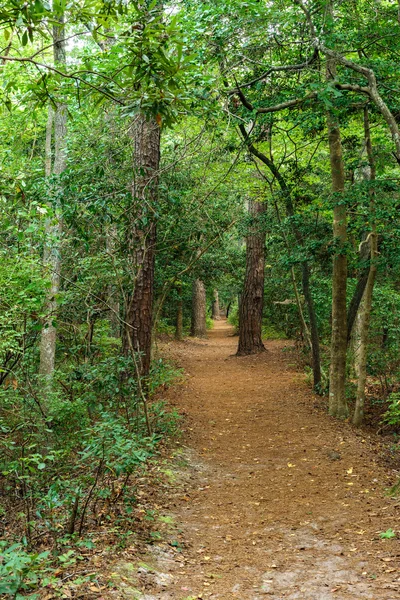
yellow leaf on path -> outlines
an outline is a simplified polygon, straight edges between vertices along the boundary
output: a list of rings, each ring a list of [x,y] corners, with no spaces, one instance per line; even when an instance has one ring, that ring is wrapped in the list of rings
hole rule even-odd
[[[351,475],[353,472],[353,467],[351,467],[347,470],[347,474]]]
[[[290,468],[296,467],[295,466],[295,464],[293,464],[289,462],[288,464],[287,462],[287,466]]]

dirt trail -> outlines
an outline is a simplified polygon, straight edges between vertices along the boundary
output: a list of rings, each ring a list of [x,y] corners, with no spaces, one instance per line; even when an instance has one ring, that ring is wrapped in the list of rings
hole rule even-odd
[[[399,528],[397,501],[385,496],[385,488],[393,481],[394,473],[389,474],[376,460],[373,444],[346,424],[338,423],[313,406],[316,400],[295,365],[293,350],[289,342],[275,341],[266,343],[267,353],[254,357],[233,357],[238,342],[226,321],[217,322],[207,341],[191,341],[173,345],[173,354],[186,369],[189,377],[176,402],[187,414],[184,443],[188,449],[190,481],[175,499],[172,493],[166,512],[173,515],[181,531],[182,553],[158,547],[158,578],[143,598],[161,600],[198,598],[256,600],[263,598],[299,600],[396,599],[400,598],[399,539],[379,539],[379,531]]]

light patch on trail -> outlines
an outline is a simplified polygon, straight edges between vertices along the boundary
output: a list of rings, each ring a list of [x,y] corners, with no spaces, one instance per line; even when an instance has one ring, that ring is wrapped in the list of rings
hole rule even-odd
[[[324,600],[347,600],[351,598],[373,600],[374,596],[370,583],[363,574],[366,563],[359,561],[357,570],[348,568],[348,560],[339,544],[329,542],[315,535],[315,524],[311,523],[308,527],[304,527],[297,530],[278,530],[283,534],[291,552],[294,556],[289,565],[275,568],[267,571],[262,575],[261,592],[273,600]],[[277,529],[270,527],[270,531]],[[275,560],[280,560],[278,555]]]

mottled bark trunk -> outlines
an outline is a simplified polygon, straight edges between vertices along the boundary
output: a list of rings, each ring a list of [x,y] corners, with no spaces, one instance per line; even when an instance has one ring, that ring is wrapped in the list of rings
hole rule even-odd
[[[53,169],[51,169],[51,134],[53,115],[53,109],[49,108],[49,116],[46,131],[46,151],[45,166],[46,176],[53,175],[54,181],[48,192],[54,197],[53,209],[55,213],[54,218],[46,223],[46,237],[43,262],[50,279],[50,286],[46,308],[46,316],[41,335],[40,350],[40,363],[39,370],[40,374],[46,377],[50,383],[54,373],[56,350],[56,329],[53,324],[57,313],[57,302],[56,297],[60,288],[61,248],[62,220],[60,202],[60,196],[62,192],[62,186],[57,179],[65,171],[66,163],[67,107],[62,103],[58,103],[54,112],[54,160]],[[54,64],[59,65],[65,65],[66,60],[64,35],[64,29],[62,25],[53,27],[54,53]],[[62,18],[59,23],[64,23]]]
[[[213,292],[212,314],[212,318],[215,320],[220,320],[220,310],[219,297],[218,290],[215,289]]]
[[[246,240],[246,266],[244,286],[239,305],[239,341],[237,355],[257,354],[266,350],[262,341],[262,326],[265,268],[265,232],[261,217],[265,212],[265,203],[249,201],[249,214],[252,220]]]
[[[333,261],[332,290],[332,322],[331,357],[329,387],[329,411],[331,415],[340,418],[345,418],[348,414],[347,400],[345,394],[346,370],[347,335],[346,292],[347,286],[347,257],[346,253],[347,233],[347,219],[346,208],[343,203],[344,197],[345,178],[340,129],[336,118],[332,112],[327,112],[327,119],[332,187],[334,197],[333,220],[333,234],[335,246],[335,253]],[[334,79],[336,74],[336,66],[335,61],[330,59],[327,66],[327,79]]]
[[[198,337],[206,337],[206,293],[204,283],[199,279],[193,280],[192,297],[192,308],[191,331],[191,336]]]
[[[353,417],[353,424],[357,426],[361,425],[364,419],[365,391],[367,372],[367,357],[369,329],[372,305],[373,291],[377,270],[376,261],[378,248],[375,211],[375,202],[374,191],[371,186],[369,190],[370,198],[370,213],[371,231],[369,236],[370,250],[370,266],[368,278],[362,302],[362,307],[360,316],[359,337],[359,347],[357,364],[358,378],[355,409]],[[364,108],[364,130],[365,140],[369,164],[369,180],[374,182],[376,174],[375,160],[374,159],[370,131],[368,108]]]
[[[128,296],[125,319],[126,325],[124,335],[123,347],[126,355],[130,354],[132,350],[138,354],[140,375],[147,376],[150,370],[153,314],[153,300],[156,229],[155,213],[158,200],[158,176],[160,156],[160,128],[154,119],[147,120],[144,115],[140,114],[135,119],[131,132],[134,144],[134,179],[132,187],[132,195],[133,199],[129,222],[128,248],[132,279],[132,291]]]

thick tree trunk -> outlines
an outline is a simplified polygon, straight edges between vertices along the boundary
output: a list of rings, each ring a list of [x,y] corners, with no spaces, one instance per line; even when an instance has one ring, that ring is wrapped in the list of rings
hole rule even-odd
[[[355,409],[353,417],[353,424],[357,426],[361,425],[364,419],[365,391],[367,372],[367,353],[368,347],[369,327],[371,314],[373,293],[377,270],[376,261],[378,247],[375,214],[375,203],[374,190],[370,187],[370,211],[371,231],[369,236],[370,250],[370,266],[368,278],[361,306],[359,334],[359,345],[357,361],[358,380]],[[368,112],[367,106],[364,110],[364,130],[365,140],[369,164],[369,180],[374,182],[376,174],[376,169],[371,140]]]
[[[345,418],[348,414],[347,400],[345,394],[346,370],[347,335],[346,292],[347,286],[347,258],[346,253],[347,231],[347,219],[346,208],[343,202],[343,195],[345,184],[345,178],[340,131],[338,123],[334,115],[328,111],[327,121],[332,185],[334,196],[333,223],[333,233],[335,245],[335,255],[333,261],[332,292],[332,322],[331,355],[329,390],[329,411],[331,415],[340,418]],[[336,74],[336,66],[334,60],[328,60],[327,71],[327,79],[334,79]]]
[[[198,337],[206,337],[206,293],[204,283],[199,279],[193,280],[192,299],[192,309],[191,332],[191,336]]]
[[[46,223],[46,239],[43,259],[44,267],[48,271],[50,279],[50,286],[46,310],[46,317],[41,335],[40,350],[40,360],[39,373],[47,378],[49,384],[54,374],[56,350],[56,329],[53,324],[57,314],[57,302],[56,297],[60,288],[61,255],[60,251],[62,230],[62,221],[60,204],[58,199],[61,193],[61,186],[59,181],[55,181],[50,190],[56,199],[52,209],[56,212],[54,218]],[[46,130],[46,147],[45,170],[47,178],[52,174],[55,178],[60,176],[65,171],[66,165],[67,107],[59,102],[54,112],[54,137],[55,143],[53,171],[51,167],[51,136],[53,116],[53,109],[49,107],[49,115]],[[53,26],[54,54],[54,65],[65,65],[66,59],[64,39],[65,35],[63,26]],[[59,23],[64,23],[62,18]]]
[[[154,214],[158,199],[158,176],[160,156],[160,128],[154,119],[149,120],[141,113],[135,118],[131,133],[134,144],[134,179],[132,187],[132,196],[133,200],[130,218],[130,230],[128,238],[128,249],[131,266],[132,280],[132,291],[128,298],[125,319],[126,325],[124,333],[123,347],[125,354],[129,355],[132,351],[138,354],[140,375],[147,376],[150,370],[151,354],[153,310],[154,266],[155,260],[156,226]]]
[[[219,297],[218,290],[215,289],[213,292],[212,314],[212,318],[215,320],[220,320],[220,312]]]
[[[262,323],[264,292],[265,264],[265,233],[263,224],[260,218],[265,213],[265,203],[250,200],[249,205],[249,213],[252,220],[246,240],[246,268],[244,286],[239,306],[239,339],[237,355],[243,355],[256,354],[265,351],[262,339]]]
[[[305,297],[310,321],[313,364],[314,389],[319,392],[322,375],[320,357],[320,349],[317,322],[315,308],[309,287],[309,267],[305,261],[303,269],[303,290]],[[275,164],[268,156],[257,150],[250,141],[246,130],[243,125],[239,125],[240,130],[248,148],[251,154],[255,156],[265,164],[269,169],[278,182],[283,194],[287,216],[294,217],[295,213],[291,195],[291,191],[284,178]],[[298,244],[304,245],[301,234],[293,221],[292,226],[294,235]],[[304,285],[308,286],[308,291],[304,289]],[[304,269],[306,269],[306,277],[304,277]]]

